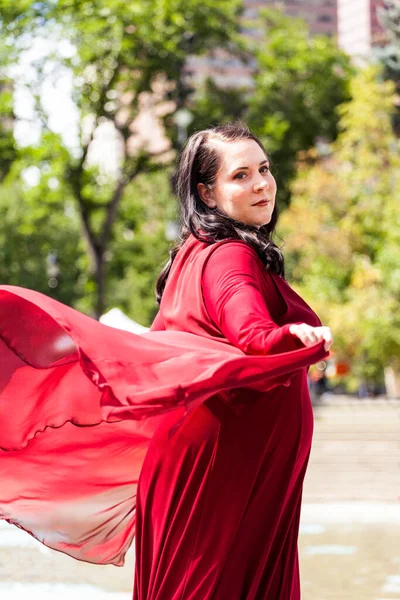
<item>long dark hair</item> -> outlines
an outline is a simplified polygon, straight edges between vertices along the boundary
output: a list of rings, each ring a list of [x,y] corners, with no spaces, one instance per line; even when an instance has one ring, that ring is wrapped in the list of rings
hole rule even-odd
[[[201,200],[197,187],[200,182],[210,187],[215,183],[221,164],[221,157],[214,141],[228,142],[244,139],[254,140],[267,155],[263,145],[242,121],[210,128],[193,134],[188,140],[181,154],[173,181],[175,192],[180,202],[180,227],[179,242],[170,252],[170,258],[158,277],[156,288],[157,303],[160,303],[170,269],[178,251],[192,233],[199,241],[211,244],[224,239],[242,240],[254,248],[267,269],[284,276],[284,260],[282,252],[272,240],[279,213],[276,204],[269,223],[258,228],[235,220],[215,208],[210,208]]]

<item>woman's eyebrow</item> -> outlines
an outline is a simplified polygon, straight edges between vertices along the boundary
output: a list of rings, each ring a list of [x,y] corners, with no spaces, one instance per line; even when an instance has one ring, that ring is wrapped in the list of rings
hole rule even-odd
[[[233,170],[233,171],[242,170],[246,170],[250,168],[247,166],[241,166],[243,167],[238,167]],[[259,163],[259,166],[261,166],[266,163],[270,164],[269,163],[269,161],[267,158]]]

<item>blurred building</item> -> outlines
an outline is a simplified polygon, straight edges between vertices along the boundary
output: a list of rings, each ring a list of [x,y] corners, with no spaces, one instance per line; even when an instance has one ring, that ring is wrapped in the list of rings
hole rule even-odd
[[[260,34],[256,24],[252,25],[251,21],[257,19],[260,10],[264,8],[279,8],[287,15],[304,19],[309,26],[311,34],[323,34],[334,38],[337,34],[337,0],[244,0],[243,25],[242,31],[246,36],[256,39]],[[187,71],[193,84],[198,84],[206,78],[210,77],[221,87],[230,88],[250,87],[253,85],[252,74],[255,67],[254,63],[245,64],[237,58],[229,55],[225,52],[216,50],[206,57],[192,57],[188,60]]]
[[[272,7],[279,8],[287,15],[304,19],[307,23],[312,34],[323,34],[333,38],[337,33],[337,0],[244,0],[246,10],[253,11],[261,8]]]
[[[378,20],[377,9],[384,4],[384,0],[244,0],[243,27],[243,32],[246,36],[256,39],[260,34],[256,25],[252,26],[251,21],[256,19],[260,10],[268,7],[281,9],[287,15],[304,19],[309,27],[311,34],[322,34],[337,39],[338,46],[355,59],[364,59],[370,57],[373,47],[383,45],[385,41],[382,28]],[[191,57],[188,62],[188,72],[193,83],[197,84],[208,77],[213,78],[220,87],[252,87],[252,74],[256,64],[245,64],[237,58],[233,57],[222,51],[215,51],[207,57]]]
[[[203,81],[208,78],[213,79],[220,88],[247,88],[253,86],[253,80],[252,75],[256,64],[246,64],[238,58],[233,56],[222,50],[217,50],[212,51],[208,56],[192,56],[188,58],[186,66],[186,74],[192,85],[196,87]]]
[[[384,4],[383,0],[337,0],[338,8],[338,44],[343,50],[356,59],[366,59],[370,57],[373,47],[381,45],[385,42],[382,28],[378,20],[377,9]]]

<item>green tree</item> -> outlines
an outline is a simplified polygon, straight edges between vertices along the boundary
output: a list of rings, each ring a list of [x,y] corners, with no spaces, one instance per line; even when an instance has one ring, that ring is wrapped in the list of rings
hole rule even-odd
[[[246,88],[234,85],[228,88],[222,87],[217,78],[206,80],[190,98],[190,108],[194,117],[189,132],[195,131],[210,125],[241,119],[248,122],[252,130],[262,138],[274,164],[274,171],[278,184],[278,199],[282,209],[290,203],[290,183],[295,174],[298,153],[310,149],[319,141],[326,143],[336,138],[339,115],[337,109],[340,104],[350,99],[349,81],[352,70],[347,56],[338,49],[334,41],[325,36],[311,36],[305,21],[284,15],[281,11],[270,9],[260,11],[260,16],[255,19],[242,21],[242,25],[253,31],[253,37],[243,35],[235,50],[234,59],[248,68],[253,77],[253,84]]]
[[[187,55],[196,55],[214,47],[232,46],[236,34],[241,4],[240,0],[229,0],[221,4],[208,0],[137,0],[126,3],[121,0],[100,0],[96,3],[86,0],[35,1],[17,0],[12,3],[0,1],[1,27],[4,37],[13,39],[16,48],[21,52],[31,45],[33,37],[69,41],[71,50],[69,57],[55,43],[52,56],[36,63],[39,78],[48,77],[51,66],[56,78],[63,67],[73,75],[73,97],[79,116],[79,138],[73,151],[63,145],[63,179],[68,187],[68,195],[74,199],[78,211],[90,261],[91,281],[95,283],[93,302],[94,312],[99,317],[106,305],[106,281],[107,263],[120,204],[130,186],[140,174],[164,167],[169,160],[170,140],[161,138],[158,145],[153,143],[157,133],[157,118],[150,126],[153,130],[144,132],[137,121],[146,109],[160,115],[184,105],[190,89],[186,83],[184,72]],[[114,176],[105,174],[88,159],[100,127],[106,124],[111,126],[119,142],[120,160]],[[35,90],[37,116],[42,123],[43,133],[39,146],[46,143],[46,135],[52,128],[35,80]]]
[[[386,76],[394,80],[399,86],[400,82],[400,3],[396,0],[385,0],[383,5],[377,8],[378,18],[384,30],[385,35],[387,39],[387,43],[376,51],[385,68]]]
[[[115,225],[115,233],[107,257],[109,287],[114,305],[118,306],[138,322],[144,325],[150,325],[155,315],[157,308],[155,301],[155,282],[166,260],[177,219],[177,206],[170,187],[170,171],[166,169],[158,172],[140,174],[128,188]],[[173,231],[168,231],[169,226]]]
[[[14,160],[16,159],[17,153],[14,136],[14,123],[15,119],[13,101],[13,81],[9,74],[9,70],[13,60],[14,56],[10,41],[5,37],[0,37],[0,112],[1,116],[0,125],[0,183],[1,183],[9,171]]]
[[[261,136],[273,160],[279,190],[278,195],[281,205],[286,206],[290,200],[290,183],[295,173],[298,152],[310,149],[321,139],[331,141],[336,139],[339,116],[337,106],[350,99],[349,90],[349,79],[351,71],[348,57],[338,49],[334,41],[325,36],[310,36],[308,28],[302,20],[286,16],[276,10],[261,11],[259,27],[261,36],[256,39],[252,47],[256,60],[257,66],[247,119],[252,129]]]
[[[58,154],[62,149],[57,135],[47,134],[40,148],[26,148],[18,152],[20,158],[12,163],[12,167],[7,179],[0,188],[0,219],[2,225],[0,231],[0,279],[3,284],[24,286],[48,294],[67,304],[75,304],[84,293],[84,275],[86,268],[84,249],[80,236],[79,216],[72,198],[63,182],[62,173],[63,156]]]
[[[384,45],[376,47],[374,51],[384,69],[383,72],[385,78],[390,79],[395,83],[398,95],[400,92],[400,3],[396,0],[386,0],[383,5],[377,8],[378,18],[383,28],[386,41]],[[400,109],[399,98],[396,98],[392,111],[393,127],[397,136],[400,136]]]
[[[242,119],[245,120],[247,114],[249,102],[249,89],[222,87],[213,79],[209,78],[200,84],[188,102],[193,115],[193,120],[189,129],[190,133],[216,125],[223,123],[231,122]]]
[[[330,156],[321,160],[315,153],[308,154],[310,164],[304,163],[299,176],[293,186],[294,201],[282,217],[280,233],[284,239],[289,277],[317,310],[325,323],[333,327],[335,338],[335,350],[338,355],[352,359],[355,374],[377,381],[382,377],[383,368],[397,361],[400,354],[400,321],[398,310],[400,295],[400,270],[396,256],[399,242],[397,200],[400,190],[400,174],[399,143],[392,132],[391,115],[394,88],[392,83],[379,81],[376,70],[369,68],[355,77],[351,83],[352,101],[341,106],[340,134],[332,147]]]

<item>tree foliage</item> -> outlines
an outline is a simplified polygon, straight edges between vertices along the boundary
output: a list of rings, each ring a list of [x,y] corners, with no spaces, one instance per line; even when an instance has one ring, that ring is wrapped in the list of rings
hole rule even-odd
[[[399,86],[400,82],[400,3],[396,0],[386,0],[377,10],[379,20],[384,30],[385,35],[387,39],[387,43],[379,50],[378,54],[385,68],[386,76],[394,80]]]
[[[246,66],[253,74],[254,83],[250,88],[232,87],[227,89],[220,86],[217,78],[206,82],[191,99],[190,107],[195,117],[189,131],[194,131],[210,125],[241,119],[247,122],[253,131],[261,137],[272,159],[278,184],[278,199],[282,209],[290,203],[290,183],[295,174],[298,152],[310,149],[320,140],[331,141],[336,138],[339,117],[337,106],[350,99],[349,82],[352,71],[348,57],[337,48],[334,41],[325,36],[311,36],[304,20],[286,16],[280,10],[270,9],[260,12],[260,16],[248,23],[256,33],[255,37],[243,38],[239,55],[242,59],[242,68]]]
[[[280,233],[284,237],[289,276],[301,289],[303,294],[317,310],[325,323],[333,327],[337,355],[351,359],[356,373],[377,380],[382,374],[382,368],[397,361],[400,354],[400,319],[398,311],[400,296],[400,269],[397,258],[400,239],[398,228],[398,199],[400,191],[400,174],[399,143],[391,131],[391,115],[394,88],[390,82],[378,81],[376,70],[370,68],[359,74],[352,82],[352,101],[341,106],[340,134],[331,148],[333,154],[321,160],[315,152],[309,154],[293,187],[294,200],[290,208],[282,217]]]
[[[138,130],[137,120],[145,109],[173,112],[176,107],[183,105],[190,90],[185,86],[184,67],[188,54],[195,55],[213,47],[232,45],[238,25],[239,0],[215,3],[211,0],[137,0],[126,3],[119,0],[100,0],[96,3],[86,0],[66,0],[34,2],[17,0],[12,3],[0,2],[2,31],[5,37],[12,38],[20,52],[29,48],[35,38],[64,42],[63,52],[55,43],[52,55],[36,61],[38,77],[34,82],[37,117],[42,124],[42,137],[38,145],[45,144],[45,135],[53,130],[38,88],[44,77],[57,77],[63,68],[72,74],[72,95],[79,117],[79,131],[74,150],[64,147],[63,178],[67,185],[69,194],[75,200],[87,246],[95,290],[93,301],[96,316],[100,315],[105,307],[106,279],[106,257],[113,237],[119,206],[130,184],[141,174],[164,166],[170,144],[169,139],[160,139],[158,144],[154,143],[157,132],[157,119],[150,124],[151,131]],[[120,160],[113,175],[103,173],[90,159],[90,153],[100,127],[110,125],[119,144]],[[65,43],[68,39],[70,52],[65,52]]]
[[[298,152],[311,149],[321,138],[330,141],[336,139],[339,116],[337,108],[340,104],[350,99],[349,90],[349,81],[351,70],[348,56],[338,49],[334,41],[325,36],[311,36],[305,23],[299,19],[290,18],[275,10],[265,10],[261,17],[260,39],[257,39],[253,49],[257,64],[254,89],[251,95],[247,119],[252,129],[261,136],[273,159],[281,204],[287,205],[290,197],[289,184],[295,173]]]
[[[14,56],[10,41],[0,35],[0,112],[1,116],[0,125],[0,183],[3,181],[17,156],[17,151],[15,146],[14,131],[14,123],[15,117],[14,113],[13,90],[13,82],[7,70]]]
[[[58,136],[48,133],[44,139],[44,144],[38,148],[27,148],[19,151],[19,159],[12,163],[12,168],[8,176],[9,181],[0,187],[0,218],[2,226],[0,230],[0,279],[3,284],[23,286],[46,293],[67,304],[75,304],[84,292],[84,279],[87,266],[80,231],[79,217],[73,200],[61,177],[63,161],[62,155],[58,154],[61,149]],[[34,186],[32,178],[27,179],[26,174],[34,175],[35,179]]]
[[[188,107],[194,115],[191,130],[242,117],[261,135],[275,163],[282,203],[288,202],[289,182],[294,173],[297,153],[312,146],[319,137],[335,138],[337,122],[336,105],[347,97],[348,61],[326,38],[310,38],[306,28],[277,13],[267,12],[258,23],[261,35],[254,45],[239,37],[241,0],[216,3],[211,0],[101,0],[95,3],[88,0],[16,0],[12,3],[0,0],[0,43],[2,48],[0,103],[7,127],[0,128],[0,172],[5,220],[3,241],[12,240],[12,268],[4,261],[3,283],[16,283],[41,290],[96,316],[116,302],[140,322],[149,323],[155,310],[152,286],[170,245],[165,233],[165,222],[175,220],[176,206],[169,189],[170,167],[179,145],[174,114],[178,108]],[[256,73],[254,89],[222,89],[211,79],[194,93],[187,69],[187,57],[221,48],[251,64]],[[34,122],[41,125],[38,142],[16,146],[12,125],[19,126],[13,95],[22,81],[13,81],[9,65],[18,65],[39,39],[48,49],[34,59],[35,75],[23,81],[34,101]],[[46,84],[56,84],[64,77],[71,81],[71,101],[75,110],[77,131],[68,142],[55,126],[46,101]],[[58,286],[48,288],[47,257],[57,255]],[[113,150],[98,139],[106,132],[112,137]],[[24,177],[34,169],[36,179],[27,186]],[[21,220],[35,224],[31,227],[21,226]],[[11,254],[11,248],[2,250],[4,256]],[[103,157],[95,159],[100,147]]]

